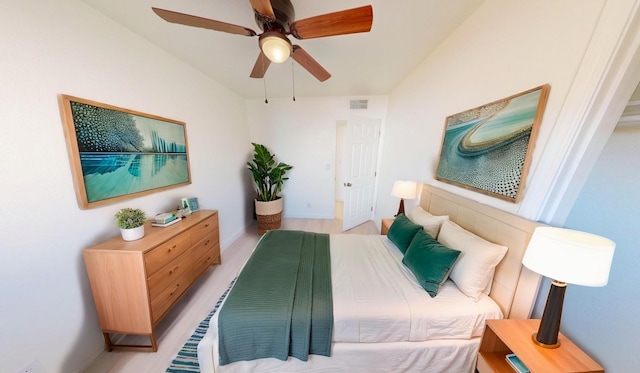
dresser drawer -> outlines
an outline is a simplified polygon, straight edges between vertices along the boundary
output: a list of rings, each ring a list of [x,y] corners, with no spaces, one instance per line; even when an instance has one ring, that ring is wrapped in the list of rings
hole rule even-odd
[[[190,229],[190,233],[192,242],[195,243],[199,241],[209,234],[214,232],[218,233],[218,217],[216,213],[201,222],[197,224],[197,225]],[[216,236],[216,240],[218,239]]]
[[[156,324],[172,306],[174,302],[178,300],[184,291],[186,291],[193,281],[193,275],[190,271],[183,274],[175,280],[170,283],[169,286],[162,290],[155,298],[151,298],[151,305],[152,323]]]
[[[184,234],[173,238],[145,253],[145,265],[147,277],[150,277],[163,267],[178,257],[183,253],[189,249],[191,242],[189,235]]]
[[[203,240],[202,244],[192,253],[193,262],[192,267],[192,275],[194,276],[194,280],[198,278],[204,271],[214,263],[220,263],[220,254],[219,245],[216,240],[216,242],[209,242],[205,245],[206,240]]]
[[[182,255],[159,270],[148,279],[149,296],[152,299],[156,298],[161,291],[171,284],[184,273],[191,271],[192,261],[191,254],[187,252]]]
[[[194,264],[193,270],[194,280],[198,278],[206,269],[212,265],[217,262],[217,257],[213,254],[206,254],[197,260]]]
[[[219,254],[219,247],[218,242],[219,244],[218,236],[217,232],[211,232],[205,236],[199,241],[194,245],[191,251],[192,257],[197,258],[201,256],[206,252],[213,253],[216,248]]]

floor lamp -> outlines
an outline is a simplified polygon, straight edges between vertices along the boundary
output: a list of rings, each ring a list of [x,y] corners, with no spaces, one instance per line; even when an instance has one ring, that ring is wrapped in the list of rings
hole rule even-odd
[[[538,332],[532,335],[533,340],[537,345],[547,348],[557,348],[560,344],[558,338],[564,298],[567,284],[600,287],[607,284],[615,247],[615,243],[609,239],[592,234],[564,228],[546,227],[537,227],[534,232],[529,243],[523,259],[523,264],[531,270],[551,279],[552,282]]]
[[[394,183],[391,195],[395,197],[400,198],[400,202],[399,207],[397,214],[405,214],[404,205],[404,199],[412,199],[416,198],[417,194],[417,183],[413,181],[404,181],[400,180],[394,182]]]

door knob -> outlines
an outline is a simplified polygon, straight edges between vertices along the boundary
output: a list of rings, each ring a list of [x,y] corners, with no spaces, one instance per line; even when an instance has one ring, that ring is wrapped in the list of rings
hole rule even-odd
[[[344,186],[349,187],[353,186],[352,185],[351,183],[344,183]]]

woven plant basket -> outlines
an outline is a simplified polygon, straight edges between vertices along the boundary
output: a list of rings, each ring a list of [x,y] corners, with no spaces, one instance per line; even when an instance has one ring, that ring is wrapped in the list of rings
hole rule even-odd
[[[281,228],[281,224],[283,205],[283,199],[280,198],[274,201],[264,202],[255,200],[257,220],[258,232],[262,236],[266,231]]]
[[[258,232],[261,236],[267,231],[277,229],[281,227],[281,222],[282,212],[276,214],[270,215],[257,215]]]

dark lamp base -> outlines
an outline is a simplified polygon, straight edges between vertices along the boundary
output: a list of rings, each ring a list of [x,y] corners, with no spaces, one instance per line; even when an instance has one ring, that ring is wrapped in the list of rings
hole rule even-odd
[[[405,212],[404,205],[404,201],[402,198],[400,199],[399,208],[396,216],[402,213],[403,215]]]
[[[563,302],[567,284],[553,279],[545,307],[539,327],[538,332],[533,335],[533,340],[535,344],[542,347],[551,349],[556,348],[560,345],[558,338],[559,333]]]
[[[560,345],[560,341],[555,342],[557,343],[552,344],[548,344],[541,342],[537,340],[537,333],[533,333],[532,335],[532,339],[535,344],[541,347],[550,349],[554,349],[559,347]]]

